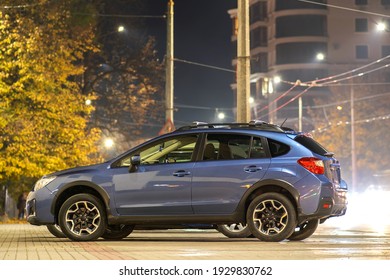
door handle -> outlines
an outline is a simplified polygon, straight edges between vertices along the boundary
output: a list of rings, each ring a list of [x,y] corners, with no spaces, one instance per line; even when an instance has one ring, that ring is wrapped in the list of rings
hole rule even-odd
[[[256,166],[252,165],[254,166],[248,166],[244,168],[244,171],[248,173],[252,173],[257,172],[262,170],[262,167]]]
[[[174,171],[173,176],[178,177],[182,177],[186,176],[191,175],[191,172],[183,170],[179,170],[175,172]]]

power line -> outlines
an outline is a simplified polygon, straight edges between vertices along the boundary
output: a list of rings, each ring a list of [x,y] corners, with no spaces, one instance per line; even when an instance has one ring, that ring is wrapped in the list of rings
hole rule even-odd
[[[204,67],[213,69],[218,70],[234,73],[236,73],[236,71],[229,69],[216,66],[200,63],[186,60],[175,58],[174,57],[174,61],[176,61],[180,62],[194,65]]]
[[[110,14],[92,13],[81,13],[77,12],[72,14],[77,15],[84,15],[100,17],[112,17],[129,18],[166,18],[166,15],[128,15],[114,14]]]
[[[303,109],[321,109],[338,105],[350,103],[352,101],[349,99],[345,100],[343,100],[338,102],[330,103],[328,103],[324,105],[316,105],[310,106],[312,105],[307,106],[303,106]],[[385,96],[390,95],[390,91],[386,93],[378,94],[370,96],[367,96],[359,98],[355,98],[354,101],[364,101],[369,99],[378,98]],[[288,109],[294,110],[298,109],[298,107],[292,107]]]
[[[386,17],[390,18],[390,15],[366,11],[340,6],[323,3],[315,2],[316,1],[302,0],[298,0],[299,2],[303,2],[317,5],[326,6],[328,7],[341,9],[353,12],[368,14],[377,16]]]
[[[266,114],[260,117],[262,118],[281,109],[308,91],[311,87],[318,87],[327,86],[330,84],[363,76],[382,69],[386,68],[390,66],[390,64],[383,65],[357,74],[348,76],[340,79],[334,79],[334,78],[343,76],[354,73],[358,71],[376,64],[380,63],[386,59],[390,58],[390,55],[387,56],[367,64],[345,72],[335,75],[303,83],[298,80],[296,82],[282,81],[293,86],[286,92],[281,95],[284,96],[294,88],[298,85],[301,86],[307,86],[307,88],[291,99],[273,111]],[[275,102],[281,98],[277,98],[270,103],[259,111],[259,112],[269,107],[269,105]],[[322,83],[318,83],[318,81],[326,81]]]

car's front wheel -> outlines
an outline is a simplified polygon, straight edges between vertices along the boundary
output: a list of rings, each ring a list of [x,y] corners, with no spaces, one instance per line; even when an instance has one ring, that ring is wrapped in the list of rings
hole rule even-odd
[[[77,194],[67,199],[60,208],[58,219],[62,232],[70,239],[76,241],[88,241],[95,240],[102,236],[106,229],[106,214],[103,205],[99,199],[90,194]]]
[[[135,226],[133,225],[109,225],[102,236],[102,238],[109,240],[119,240],[124,238],[131,234],[134,229]]]
[[[251,231],[250,230],[246,224],[238,223],[233,223],[231,224],[227,224],[217,225],[217,228],[219,232],[230,238],[246,238],[250,236],[251,235]]]
[[[311,236],[316,230],[319,224],[319,220],[317,219],[313,219],[315,220],[306,221],[296,227],[295,231],[292,234],[288,239],[292,241],[298,241],[303,240]]]
[[[264,193],[255,198],[250,204],[247,211],[247,223],[250,230],[254,236],[263,241],[274,242],[279,242],[291,236],[296,226],[296,212],[293,205],[290,200],[280,193]]]

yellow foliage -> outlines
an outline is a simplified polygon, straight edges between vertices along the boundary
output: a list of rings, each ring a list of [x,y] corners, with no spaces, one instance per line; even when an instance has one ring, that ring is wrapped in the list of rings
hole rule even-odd
[[[0,183],[17,186],[22,182],[30,183],[45,174],[66,168],[93,163],[97,160],[94,156],[97,151],[95,143],[100,139],[100,132],[87,126],[92,108],[85,105],[85,96],[82,95],[73,78],[83,73],[83,66],[80,62],[86,52],[96,50],[96,46],[91,45],[93,33],[91,28],[84,28],[81,34],[73,34],[69,22],[64,15],[64,10],[71,1],[59,1],[58,4],[49,5],[51,10],[44,11],[44,4],[38,12],[33,9],[26,11],[14,10],[0,12]]]

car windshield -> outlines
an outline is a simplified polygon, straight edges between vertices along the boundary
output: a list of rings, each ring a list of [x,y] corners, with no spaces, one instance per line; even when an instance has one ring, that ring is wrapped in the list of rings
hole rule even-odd
[[[326,156],[330,154],[326,149],[312,138],[304,135],[298,135],[294,140],[307,148],[314,153],[324,156]]]

